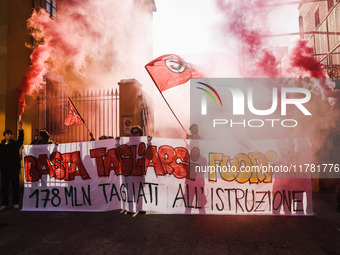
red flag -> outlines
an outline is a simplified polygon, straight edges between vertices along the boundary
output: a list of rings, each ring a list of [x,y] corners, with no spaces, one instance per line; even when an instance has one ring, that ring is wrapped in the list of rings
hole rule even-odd
[[[184,83],[193,78],[202,78],[204,75],[195,69],[192,64],[186,62],[180,57],[176,55],[172,54],[167,54],[169,55],[164,55],[157,58],[152,61],[145,66],[149,74],[161,92],[173,87]]]
[[[83,124],[83,120],[73,103],[69,97],[68,100],[70,110],[64,122],[64,125],[68,126],[75,125],[79,125]]]

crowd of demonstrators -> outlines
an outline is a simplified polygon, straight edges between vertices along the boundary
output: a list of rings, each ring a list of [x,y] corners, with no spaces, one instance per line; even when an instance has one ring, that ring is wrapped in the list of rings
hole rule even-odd
[[[129,136],[132,137],[143,136],[143,129],[138,125],[134,126],[130,129],[130,133]],[[114,139],[118,139],[119,141],[120,137],[119,136]]]
[[[31,143],[31,145],[42,144],[51,144],[55,143],[51,140],[50,139],[50,135],[46,129],[41,129],[43,130],[36,130],[36,133],[34,139]]]
[[[113,136],[109,136],[103,135],[99,137],[99,140],[114,139],[114,137]]]
[[[11,130],[5,130],[3,134],[4,138],[0,145],[0,165],[1,173],[2,195],[2,205],[0,209],[2,211],[7,209],[9,204],[9,185],[12,184],[13,196],[13,206],[16,210],[20,209],[19,202],[20,198],[19,181],[19,175],[21,167],[20,148],[22,147],[24,138],[24,132],[22,128],[22,122],[20,119],[19,124],[19,136],[18,140],[13,140],[13,134]]]

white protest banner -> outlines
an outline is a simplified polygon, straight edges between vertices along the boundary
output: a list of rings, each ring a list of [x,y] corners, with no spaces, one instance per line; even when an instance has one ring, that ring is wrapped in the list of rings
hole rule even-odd
[[[122,137],[117,140],[113,139],[78,143],[23,146],[23,156],[25,177],[23,211],[103,211],[121,209],[132,211],[146,211],[155,213],[174,214],[247,214],[312,215],[311,180],[308,174],[305,174],[295,166],[310,157],[310,146],[304,139],[296,139],[288,141],[261,141],[261,149],[256,147],[257,142],[252,142],[250,146],[241,145],[217,147],[215,151],[204,151],[204,141],[192,140],[138,137]],[[278,176],[286,170],[286,166],[290,166],[290,171],[296,178],[289,176]]]

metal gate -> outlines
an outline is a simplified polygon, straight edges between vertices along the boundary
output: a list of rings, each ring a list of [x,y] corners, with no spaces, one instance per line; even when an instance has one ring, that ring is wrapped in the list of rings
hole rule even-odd
[[[79,91],[72,93],[70,97],[89,129],[97,141],[101,136],[112,137],[117,137],[119,134],[119,122],[118,117],[119,109],[119,95],[116,89],[111,89],[109,90],[94,90],[79,92]],[[63,143],[89,141],[90,139],[89,133],[85,125],[64,126],[64,121],[69,111],[67,86],[59,85],[62,86],[58,89],[58,93],[54,93],[53,90],[48,90],[38,96],[37,100],[38,128],[39,130],[45,128],[50,134],[53,141],[57,143]]]

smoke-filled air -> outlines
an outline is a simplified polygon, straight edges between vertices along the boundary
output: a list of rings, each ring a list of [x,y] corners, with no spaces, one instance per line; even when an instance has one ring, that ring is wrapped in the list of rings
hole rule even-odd
[[[150,53],[139,50],[146,48],[145,45],[152,45],[152,30],[146,32],[143,28],[143,24],[149,18],[148,6],[143,6],[142,1],[84,0],[66,0],[57,2],[57,15],[53,21],[44,9],[34,12],[27,22],[28,28],[35,40],[35,45],[26,45],[33,49],[31,56],[31,65],[21,83],[18,95],[22,113],[25,107],[25,96],[38,91],[44,83],[44,75],[48,70],[64,77],[65,81],[72,90],[79,88],[95,88],[99,89],[115,87],[119,80],[125,78],[136,78],[145,75],[144,66],[150,59]]]
[[[62,76],[71,89],[84,88],[114,88],[120,79],[135,78],[143,84],[143,88],[152,96],[155,107],[155,134],[162,136],[185,137],[185,134],[154,87],[143,66],[150,61],[150,52],[143,52],[144,46],[154,47],[154,59],[162,54],[178,54],[194,64],[199,64],[208,77],[283,78],[328,78],[326,71],[314,56],[311,42],[297,38],[294,47],[289,48],[286,54],[277,54],[277,46],[271,42],[268,35],[272,34],[269,24],[273,23],[272,11],[280,12],[280,7],[269,8],[270,0],[251,0],[247,1],[229,0],[215,0],[208,4],[204,1],[175,1],[176,7],[161,8],[165,1],[155,1],[158,10],[154,14],[154,23],[159,29],[155,29],[152,42],[152,27],[148,31],[141,29],[144,22],[151,18],[147,6],[141,4],[146,4],[150,1],[78,0],[58,1],[58,10],[56,19],[52,23],[49,14],[42,9],[38,12],[34,11],[28,22],[28,27],[36,43],[32,46],[31,64],[20,85],[19,98],[22,114],[25,106],[25,95],[29,95],[38,90],[44,83],[43,75],[49,70]],[[188,131],[190,123],[189,112],[189,83],[163,93]],[[334,89],[334,84],[325,79],[318,82],[308,81],[305,86],[318,96],[315,103],[327,101],[330,110],[339,95]],[[197,12],[203,13],[201,5],[210,7],[204,11],[207,15],[193,16]],[[196,38],[184,36],[197,29]],[[206,42],[204,47],[192,52],[202,41]],[[271,91],[264,88],[259,97]],[[161,15],[173,18],[165,20],[160,19]],[[202,22],[210,22],[211,26],[203,26]],[[291,17],[286,12],[287,18],[295,18],[297,23],[298,16]],[[193,26],[196,21],[198,29]],[[187,47],[181,49],[181,44]],[[190,19],[191,15],[196,18]]]

